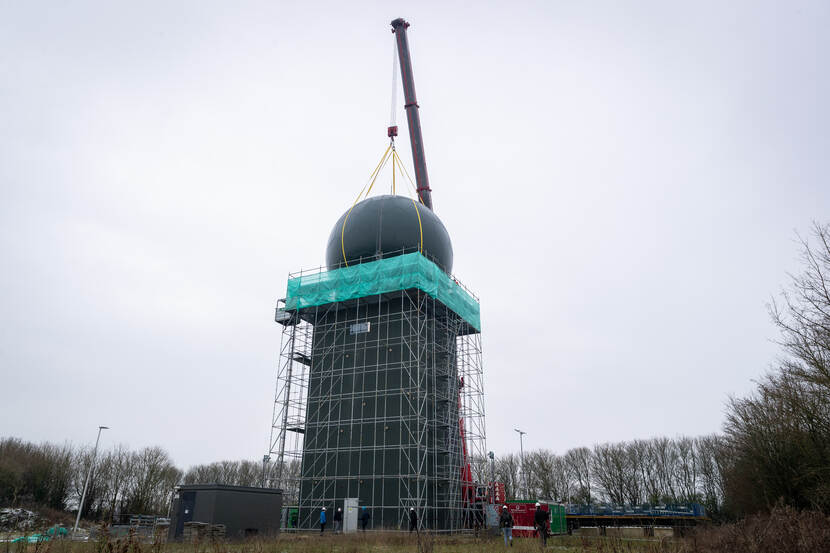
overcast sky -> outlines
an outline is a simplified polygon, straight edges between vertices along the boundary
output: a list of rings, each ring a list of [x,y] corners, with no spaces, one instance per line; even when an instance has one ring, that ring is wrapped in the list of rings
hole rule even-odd
[[[453,238],[456,275],[481,297],[489,449],[501,454],[519,449],[515,426],[527,431],[525,448],[566,449],[599,442],[718,432],[729,394],[746,394],[778,354],[765,304],[798,266],[795,233],[830,218],[830,109],[830,2],[329,2],[0,2],[0,435],[89,445],[99,424],[111,426],[101,445],[162,445],[180,466],[223,459],[258,458],[267,451],[281,327],[272,322],[275,301],[285,295],[287,272],[320,265],[331,226],[351,203],[387,145],[394,17],[407,18],[434,206]],[[401,155],[411,169],[404,115],[400,110]]]

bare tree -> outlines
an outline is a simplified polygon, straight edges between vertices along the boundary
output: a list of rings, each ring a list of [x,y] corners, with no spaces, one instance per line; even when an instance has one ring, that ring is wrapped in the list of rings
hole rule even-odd
[[[496,480],[505,484],[505,494],[510,498],[518,497],[520,494],[521,483],[519,477],[519,471],[520,461],[518,455],[512,453],[507,455],[497,456],[495,466]]]
[[[546,499],[554,499],[554,485],[553,481],[554,475],[553,471],[555,455],[550,450],[535,450],[527,453],[525,457],[525,463],[527,467],[528,479],[528,486],[531,492],[531,496]]]
[[[260,486],[262,479],[262,466],[260,462],[247,460],[235,461],[226,460],[203,465],[196,465],[188,469],[182,478],[185,484],[208,483],[243,486]]]
[[[594,446],[591,464],[592,476],[601,491],[610,502],[621,505],[625,503],[627,480],[629,476],[628,463],[628,457],[625,443],[617,443],[613,444],[603,444]]]
[[[125,498],[125,494],[131,473],[131,453],[122,445],[118,445],[103,453],[98,462],[97,474],[101,484],[101,491],[95,511],[108,518],[112,518],[118,513]]]
[[[699,473],[700,491],[703,503],[711,517],[715,516],[720,509],[724,498],[723,478],[724,466],[727,460],[726,444],[722,436],[716,435],[710,435],[697,438],[695,450],[697,458],[696,467]]]
[[[592,455],[591,450],[586,447],[571,449],[565,455],[565,459],[575,484],[575,490],[571,490],[571,494],[577,502],[590,505],[593,501],[591,489],[591,484],[592,478],[591,473]]]
[[[639,484],[640,492],[642,499],[647,503],[652,504],[658,502],[661,494],[657,472],[656,452],[651,441],[647,440],[636,440],[629,445],[630,454],[636,458],[635,467],[636,475],[636,479]]]
[[[175,486],[181,479],[182,475],[181,471],[174,466],[166,451],[158,447],[147,447],[132,455],[131,464],[132,468],[126,504],[128,512],[146,514],[166,512]]]
[[[474,481],[484,483],[489,482],[491,478],[490,475],[489,460],[486,456],[474,455],[469,458],[472,474]]]
[[[86,488],[85,502],[81,516],[85,518],[98,518],[101,514],[95,509],[100,503],[102,488],[102,482],[100,478],[100,463],[96,464],[91,472],[89,471],[90,465],[93,461],[94,449],[90,446],[75,450],[72,461],[72,472],[70,486],[70,504],[76,511],[80,504],[83,493],[84,485],[89,473],[89,478]]]
[[[553,459],[551,483],[553,498],[564,503],[570,503],[570,492],[572,487],[571,480],[571,475],[565,457],[557,455]]]
[[[783,366],[791,375],[826,392],[830,392],[830,224],[821,225],[815,222],[812,229],[813,243],[801,237],[803,272],[797,275],[790,275],[790,286],[782,290],[780,300],[773,299],[770,306],[770,315],[783,334],[779,342],[790,356]]]
[[[676,445],[672,439],[661,437],[652,440],[650,444],[659,493],[657,501],[670,503],[676,501],[677,496],[675,483],[676,467],[678,459],[678,454]]]
[[[678,494],[675,499],[685,503],[698,502],[701,500],[698,490],[697,481],[698,477],[697,456],[695,449],[695,439],[687,437],[682,437],[674,441],[677,454],[675,468],[675,480],[677,483]]]
[[[754,393],[742,398],[732,398],[728,407],[725,431],[733,457],[723,477],[727,507],[736,515],[770,510],[774,504],[782,502],[797,508],[816,508],[830,513],[830,225],[813,224],[812,241],[801,238],[803,270],[800,274],[790,275],[790,283],[770,305],[771,317],[781,332],[780,343],[786,355],[774,370],[758,382]]]
[[[641,478],[642,470],[642,464],[646,461],[638,455],[638,450],[636,442],[625,443],[625,454],[626,458],[625,467],[625,477],[623,489],[626,503],[630,505],[637,505],[643,503],[644,499],[644,483]]]
[[[278,481],[279,467],[277,462],[269,466],[268,480],[279,486],[283,489],[284,504],[289,505],[296,505],[299,501],[299,479],[301,472],[301,461],[297,459],[286,460],[285,466],[282,471],[281,480]]]

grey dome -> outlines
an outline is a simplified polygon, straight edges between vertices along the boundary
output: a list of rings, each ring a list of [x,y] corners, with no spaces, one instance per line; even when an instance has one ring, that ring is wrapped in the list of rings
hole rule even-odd
[[[423,232],[423,253],[445,271],[452,272],[453,252],[450,237],[444,225],[433,211],[405,196],[382,195],[369,198],[360,202],[340,217],[331,232],[326,249],[326,263],[329,270],[344,266],[344,256],[349,265],[412,252],[419,251],[421,243],[421,228]],[[341,231],[343,240],[341,246]]]

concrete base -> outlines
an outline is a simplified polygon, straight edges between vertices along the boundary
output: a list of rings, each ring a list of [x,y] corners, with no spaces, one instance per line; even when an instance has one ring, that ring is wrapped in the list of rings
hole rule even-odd
[[[609,537],[626,538],[641,538],[646,535],[645,528],[641,527],[605,527],[605,535]]]
[[[661,538],[674,537],[675,533],[673,527],[653,527],[653,536],[656,538]]]
[[[582,528],[577,528],[572,531],[572,535],[577,536],[602,536],[602,531],[601,533],[602,528],[598,527],[580,527]]]

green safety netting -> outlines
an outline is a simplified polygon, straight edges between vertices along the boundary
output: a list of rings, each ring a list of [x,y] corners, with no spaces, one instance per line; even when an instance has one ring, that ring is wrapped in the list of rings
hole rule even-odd
[[[417,252],[347,267],[288,279],[286,310],[293,310],[402,290],[417,288],[443,303],[480,332],[480,304],[456,282],[436,265]]]

